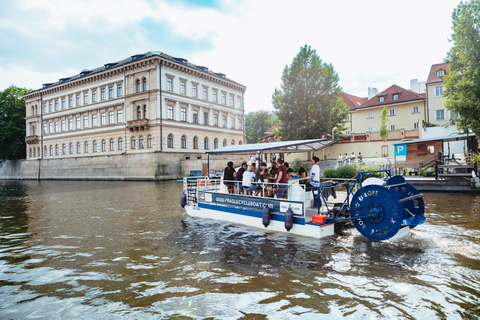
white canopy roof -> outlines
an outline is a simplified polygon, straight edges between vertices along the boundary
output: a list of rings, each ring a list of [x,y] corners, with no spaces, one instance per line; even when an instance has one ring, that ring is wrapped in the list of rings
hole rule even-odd
[[[258,152],[263,153],[289,153],[312,152],[322,149],[330,145],[337,143],[338,139],[313,139],[309,140],[303,140],[285,141],[253,144],[237,145],[233,145],[220,148],[213,150],[206,151],[207,154],[223,154],[227,153],[234,154],[254,154]]]

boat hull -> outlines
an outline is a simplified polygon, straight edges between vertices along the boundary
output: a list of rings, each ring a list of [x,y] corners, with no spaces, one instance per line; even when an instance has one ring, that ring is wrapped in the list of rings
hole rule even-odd
[[[248,210],[244,210],[245,214],[234,213],[227,207],[208,208],[191,205],[186,205],[185,208],[188,215],[194,217],[205,218],[214,220],[218,220],[235,223],[257,228],[267,231],[273,231],[287,233],[318,239],[334,235],[334,223],[322,225],[308,223],[302,224],[294,223],[292,229],[289,231],[286,230],[284,221],[274,220],[272,219],[267,227],[264,227],[262,223],[262,218],[248,213]]]

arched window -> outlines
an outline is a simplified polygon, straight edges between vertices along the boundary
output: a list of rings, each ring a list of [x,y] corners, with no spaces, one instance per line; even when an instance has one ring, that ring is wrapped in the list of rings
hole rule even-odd
[[[186,149],[186,137],[184,134],[181,138],[181,147],[182,149]]]
[[[88,141],[85,141],[84,146],[84,152],[87,153],[89,152],[89,145]]]
[[[77,152],[78,154],[81,153],[81,143],[79,142],[77,142]]]
[[[144,109],[143,116],[144,114],[144,119],[147,119],[147,107],[148,106],[144,105]]]
[[[110,139],[110,151],[114,151],[114,139],[112,139],[114,138]]]
[[[69,148],[69,153],[72,154],[73,154],[73,143],[70,143]]]
[[[235,140],[232,140],[231,143],[231,145],[235,145]]]
[[[139,148],[143,149],[144,147],[144,137],[142,136],[140,136],[139,141]]]
[[[139,105],[137,108],[137,120],[140,120],[141,118],[141,108]]]
[[[153,146],[153,138],[150,134],[147,138],[147,146],[148,148],[152,148]]]
[[[93,141],[93,152],[97,152],[97,141],[95,141],[97,140]]]
[[[48,154],[48,149],[46,145],[44,148],[44,155],[47,156]]]
[[[136,149],[136,138],[134,137],[132,137],[131,142],[131,147],[132,149]]]
[[[214,149],[217,149],[218,147],[218,140],[216,137],[214,140]]]
[[[37,150],[34,146],[33,151],[33,156],[36,157],[36,150]]]
[[[208,139],[206,136],[204,139],[204,149],[208,149]]]
[[[227,146],[227,141],[225,138],[223,141],[223,147]]]
[[[136,84],[136,91],[137,93],[140,92],[140,81],[141,80],[137,79]]]
[[[64,143],[62,146],[62,154],[65,155],[66,153],[66,146]]]
[[[120,138],[118,140],[118,148],[119,150],[123,150],[123,140],[124,139]]]
[[[145,78],[143,78],[143,91],[147,91],[147,79]]]
[[[239,140],[239,145],[242,145],[242,140]]]
[[[173,135],[171,134],[169,134],[167,138],[167,147],[169,148],[173,148]]]
[[[193,139],[193,147],[194,149],[198,149],[198,138],[195,136]]]
[[[30,146],[29,151],[29,157],[32,157],[32,149]],[[33,106],[32,109],[33,111]],[[32,111],[32,113],[33,113],[33,112]]]
[[[106,141],[104,138],[102,141],[102,151],[106,151]]]
[[[52,157],[53,153],[53,147],[54,146],[50,145],[50,154]]]

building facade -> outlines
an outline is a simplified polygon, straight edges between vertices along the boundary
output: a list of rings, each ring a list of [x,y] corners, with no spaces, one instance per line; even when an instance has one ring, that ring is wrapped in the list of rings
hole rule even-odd
[[[449,65],[448,63],[432,64],[426,84],[427,100],[427,104],[428,110],[426,122],[427,121],[434,124],[441,125],[446,125],[450,123],[450,119],[451,115],[449,110],[447,110],[444,105],[446,100],[443,96],[444,84],[444,76],[448,74],[448,69]]]
[[[206,67],[193,64],[182,58],[177,58],[158,52],[148,52],[90,70],[85,70],[76,75],[61,79],[54,83],[45,83],[43,87],[24,96],[26,104],[26,126],[27,160],[84,157],[157,152],[174,153],[184,153],[187,159],[193,154],[228,145],[244,143],[244,96],[246,87],[228,78],[224,74],[213,72]]]

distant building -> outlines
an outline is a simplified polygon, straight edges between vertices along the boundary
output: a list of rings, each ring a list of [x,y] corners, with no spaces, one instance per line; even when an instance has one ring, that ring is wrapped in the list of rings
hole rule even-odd
[[[24,96],[26,102],[27,152],[27,159],[49,158],[88,157],[96,155],[112,155],[161,152],[166,153],[202,153],[206,150],[229,145],[244,143],[244,95],[246,87],[228,78],[225,74],[213,72],[206,67],[193,64],[182,58],[176,58],[160,52],[149,52],[140,54],[90,70],[83,70],[78,74],[60,79],[54,83],[45,83],[43,87]]]
[[[274,131],[279,128],[276,126],[274,127],[269,129],[265,132],[265,136],[262,137],[257,140],[259,140],[258,143],[277,142],[281,140],[276,136],[275,135]]]
[[[430,70],[426,84],[427,100],[427,107],[428,111],[427,116],[425,120],[431,123],[441,125],[449,124],[451,115],[449,111],[444,106],[446,100],[443,96],[444,84],[444,76],[448,74],[449,63],[441,63],[432,65]]]
[[[368,100],[368,98],[363,98],[349,94],[348,93],[342,92],[341,97],[344,103],[346,104],[350,111],[348,116],[346,120],[348,128],[347,130],[343,132],[345,135],[349,135],[352,131],[352,118],[351,114],[353,110],[360,106]]]

